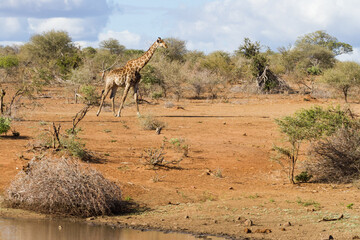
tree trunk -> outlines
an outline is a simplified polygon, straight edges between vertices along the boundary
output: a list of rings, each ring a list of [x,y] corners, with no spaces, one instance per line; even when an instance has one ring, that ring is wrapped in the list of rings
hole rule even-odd
[[[4,110],[4,106],[3,99],[6,93],[2,88],[0,91],[0,113],[3,114]]]
[[[258,87],[259,90],[263,93],[276,93],[291,92],[293,91],[285,81],[281,79],[277,76],[266,66],[262,74],[257,77],[256,79]]]

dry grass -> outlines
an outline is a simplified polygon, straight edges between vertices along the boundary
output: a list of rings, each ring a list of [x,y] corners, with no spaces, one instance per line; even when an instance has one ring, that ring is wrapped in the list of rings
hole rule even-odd
[[[82,217],[86,217],[100,215],[109,215],[121,212],[122,203],[121,198],[121,190],[117,185],[107,180],[97,171],[89,168],[85,168],[75,161],[63,158],[59,159],[52,159],[48,158],[38,159],[33,158],[25,169],[18,174],[6,191],[5,202],[8,207],[27,209],[43,213],[52,214],[68,215]]]
[[[360,136],[358,128],[341,128],[332,136],[313,145],[311,152],[319,161],[309,164],[308,168],[320,181],[329,182],[351,182],[357,179],[360,175],[360,151],[359,147],[360,143]]]

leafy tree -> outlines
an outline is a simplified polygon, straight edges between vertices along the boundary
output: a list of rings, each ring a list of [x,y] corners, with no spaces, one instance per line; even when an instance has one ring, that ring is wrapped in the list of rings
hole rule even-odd
[[[319,139],[323,137],[332,135],[335,131],[343,126],[348,126],[352,121],[345,111],[343,111],[338,107],[330,107],[324,110],[322,107],[316,106],[309,109],[304,109],[297,111],[294,115],[285,117],[280,119],[275,119],[275,121],[279,127],[280,132],[284,134],[288,143],[290,144],[290,147],[286,147],[274,146],[274,149],[284,157],[288,165],[288,177],[290,182],[294,184],[294,173],[299,154],[300,147],[302,142],[306,141],[310,142]],[[283,165],[281,161],[278,162]]]
[[[13,55],[8,55],[6,56],[0,56],[0,68],[9,69],[14,68],[12,67],[17,67],[19,64],[19,60],[17,56]]]
[[[296,41],[295,46],[296,47],[300,47],[304,45],[317,45],[325,48],[331,51],[335,56],[339,55],[352,52],[353,50],[352,46],[346,43],[340,42],[339,42],[337,38],[328,34],[324,31],[320,30],[312,33],[307,34],[301,37]]]
[[[201,61],[200,66],[211,71],[213,73],[215,73],[223,76],[227,76],[229,77],[234,69],[234,65],[231,60],[230,56],[227,52],[221,51],[216,51],[214,52],[213,52],[208,55]]]
[[[234,52],[238,55],[242,55],[249,59],[259,54],[260,52],[261,47],[260,42],[257,41],[253,43],[249,38],[244,38],[244,42],[243,44],[239,46],[238,50]]]
[[[125,50],[125,46],[121,45],[118,40],[113,38],[108,38],[110,39],[101,41],[99,45],[100,47],[101,48],[109,50],[111,54],[115,54],[118,55],[122,54]]]
[[[337,62],[334,68],[329,69],[325,71],[322,80],[328,83],[338,89],[341,90],[344,96],[345,101],[347,102],[348,98],[348,93],[351,88],[360,85],[360,66],[358,63],[354,62],[346,61],[348,62]]]
[[[167,49],[161,49],[160,52],[161,52],[168,58],[172,61],[179,61],[183,62],[185,60],[184,57],[187,52],[186,45],[185,41],[177,39],[178,38],[167,38],[163,40],[166,42],[166,43],[168,47]]]
[[[31,37],[30,41],[21,47],[22,58],[26,63],[31,63],[33,68],[35,68],[40,78],[47,80],[51,80],[53,77],[61,75],[60,72],[64,73],[68,73],[71,69],[69,69],[79,64],[80,58],[75,57],[72,61],[73,56],[77,54],[78,50],[74,45],[70,37],[67,32],[63,31],[57,31],[53,30],[51,31],[45,32],[42,34],[37,34]],[[70,68],[65,71],[64,72],[64,68]],[[69,65],[68,62],[73,62]],[[77,62],[75,65],[74,61]]]

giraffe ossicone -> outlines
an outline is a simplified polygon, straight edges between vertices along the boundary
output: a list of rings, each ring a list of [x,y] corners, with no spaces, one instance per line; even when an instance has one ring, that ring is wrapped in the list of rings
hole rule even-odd
[[[137,111],[137,115],[140,116],[139,108],[138,103],[138,85],[141,78],[140,71],[149,61],[158,47],[168,48],[167,47],[166,43],[159,37],[146,52],[140,57],[136,59],[130,60],[123,67],[114,69],[105,75],[105,87],[102,93],[101,100],[99,108],[97,112],[97,116],[99,116],[105,99],[109,92],[111,91],[110,97],[112,104],[112,109],[115,116],[120,117],[122,109],[130,87],[132,87],[134,91],[134,97],[136,105]],[[115,97],[118,87],[124,87],[124,91],[123,95],[121,99],[120,106],[117,114],[115,114],[115,107],[114,101]]]

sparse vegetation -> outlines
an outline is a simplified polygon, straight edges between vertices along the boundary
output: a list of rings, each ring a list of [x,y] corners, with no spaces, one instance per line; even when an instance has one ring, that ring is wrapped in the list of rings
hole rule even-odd
[[[10,130],[11,126],[11,119],[9,118],[4,117],[0,117],[0,134],[4,134],[5,132],[5,134]]]
[[[163,128],[167,125],[166,124],[158,119],[151,115],[141,115],[143,116],[139,117],[139,122],[142,128],[142,129],[147,130],[155,130],[160,127]]]
[[[304,171],[302,172],[298,175],[295,176],[295,179],[297,183],[305,183],[309,181],[310,181],[310,180],[313,176],[308,173],[307,171]]]
[[[117,185],[107,180],[97,171],[89,168],[85,168],[75,161],[63,158],[59,159],[45,158],[38,159],[34,157],[23,171],[20,171],[9,187],[6,191],[5,199],[7,206],[31,210],[44,213],[53,214],[68,215],[80,217],[85,217],[101,215],[109,215],[121,212],[121,190]]]
[[[294,177],[295,168],[298,160],[301,143],[305,141],[310,142],[321,138],[324,136],[330,136],[338,129],[343,126],[347,126],[351,123],[351,118],[348,113],[340,109],[340,107],[330,107],[327,109],[317,106],[308,109],[304,109],[297,112],[292,116],[288,116],[281,119],[276,119],[275,122],[279,125],[280,131],[286,136],[285,140],[289,143],[290,147],[273,146],[275,151],[280,154],[277,158],[274,158],[277,162],[287,170],[287,174],[290,182],[295,184]]]
[[[360,176],[360,152],[359,148],[360,142],[359,126],[357,125],[350,127],[343,127],[337,130],[336,133],[331,136],[312,145],[311,151],[314,161],[308,164],[307,168],[316,176],[318,181],[329,182],[333,182],[337,183],[342,182],[348,183],[358,179]]]

